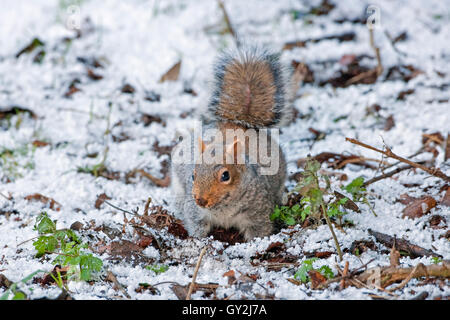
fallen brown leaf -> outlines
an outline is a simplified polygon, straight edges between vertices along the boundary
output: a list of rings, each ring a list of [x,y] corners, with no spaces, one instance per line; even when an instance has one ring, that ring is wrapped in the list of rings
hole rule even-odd
[[[181,67],[181,60],[178,62],[173,66],[160,78],[159,82],[161,83],[167,81],[174,81],[178,80],[179,75]]]
[[[105,201],[106,200],[111,200],[111,198],[104,193],[103,193],[99,195],[98,196],[95,203],[95,208],[99,210],[102,205]]]
[[[38,148],[40,147],[44,147],[48,145],[49,145],[49,143],[44,141],[36,140],[35,139],[32,143],[32,145]]]
[[[414,218],[418,218],[430,212],[430,210],[436,206],[436,201],[433,197],[429,196],[425,196],[412,202],[404,208],[402,218],[408,217],[414,219]]]
[[[38,193],[37,193],[26,196],[24,199],[30,201],[38,201],[42,203],[47,205],[48,204],[50,209],[58,211],[60,211],[61,207],[61,204],[60,204],[56,201],[54,199],[50,198]]]
[[[311,285],[312,289],[316,289],[319,285],[327,281],[326,277],[316,270],[310,270],[308,273],[309,277],[311,281]]]
[[[450,187],[447,187],[447,189],[443,197],[440,202],[441,205],[450,206]]]

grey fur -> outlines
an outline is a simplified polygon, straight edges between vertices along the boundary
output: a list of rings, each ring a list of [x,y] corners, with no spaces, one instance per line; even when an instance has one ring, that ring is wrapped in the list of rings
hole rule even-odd
[[[181,213],[181,217],[188,232],[191,236],[204,237],[211,231],[213,226],[218,226],[226,229],[232,227],[237,228],[247,241],[255,237],[263,237],[271,234],[273,230],[273,225],[269,218],[275,206],[281,204],[286,176],[286,164],[283,152],[278,145],[280,157],[278,174],[272,175],[260,175],[259,170],[262,165],[258,164],[246,164],[244,169],[240,173],[240,182],[234,194],[213,208],[202,208],[196,204],[192,195],[193,180],[192,176],[195,167],[198,176],[207,179],[215,179],[215,164],[172,164],[171,179],[175,200],[174,204],[177,211]]]
[[[274,175],[260,175],[260,170],[263,165],[259,163],[253,164],[248,163],[248,157],[245,166],[239,167],[239,174],[240,180],[232,194],[225,194],[218,204],[208,208],[204,208],[197,205],[192,194],[194,168],[198,177],[208,182],[215,178],[217,173],[214,165],[200,164],[186,164],[172,163],[171,174],[172,188],[175,200],[174,205],[176,210],[180,215],[189,234],[193,236],[204,237],[210,232],[213,226],[227,228],[234,227],[242,233],[247,241],[255,237],[263,237],[271,234],[273,230],[273,223],[269,220],[275,206],[281,204],[286,176],[286,164],[284,154],[278,144],[279,156],[279,164],[278,173]],[[273,108],[275,116],[270,127],[277,127],[285,124],[291,117],[291,110],[286,93],[286,87],[287,83],[284,70],[279,63],[278,56],[267,51],[252,47],[243,52],[224,53],[217,61],[215,65],[215,78],[210,100],[207,111],[201,114],[200,118],[205,126],[217,128],[222,119],[215,119],[215,110],[220,99],[222,83],[227,64],[233,59],[256,59],[270,63],[272,73],[276,88],[275,104]],[[196,142],[192,137],[191,142],[192,151]],[[179,146],[173,148],[176,153]]]

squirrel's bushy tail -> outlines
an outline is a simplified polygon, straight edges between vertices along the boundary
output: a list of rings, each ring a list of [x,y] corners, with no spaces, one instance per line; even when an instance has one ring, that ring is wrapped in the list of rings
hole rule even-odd
[[[233,122],[249,128],[267,128],[281,126],[289,120],[291,108],[286,97],[286,83],[284,72],[279,61],[279,55],[264,49],[254,47],[232,52],[226,52],[219,56],[214,67],[214,79],[212,95],[208,107],[208,117],[220,121]]]

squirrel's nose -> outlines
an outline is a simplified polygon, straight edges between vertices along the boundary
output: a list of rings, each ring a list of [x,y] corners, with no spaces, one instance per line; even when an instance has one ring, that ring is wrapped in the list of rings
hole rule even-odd
[[[195,199],[195,200],[198,205],[202,207],[206,207],[208,203],[208,201],[200,197],[198,198]]]

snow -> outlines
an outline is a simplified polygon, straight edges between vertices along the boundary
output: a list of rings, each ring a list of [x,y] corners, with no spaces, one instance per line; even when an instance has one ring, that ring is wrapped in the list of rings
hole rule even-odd
[[[148,197],[170,210],[173,198],[170,189],[156,187],[143,178],[129,184],[77,172],[77,167],[100,163],[106,145],[110,148],[106,162],[108,169],[124,174],[139,166],[158,177],[165,156],[159,156],[151,147],[156,140],[160,146],[170,145],[178,130],[191,127],[193,115],[181,119],[180,114],[203,107],[208,99],[212,62],[219,50],[232,45],[233,38],[218,33],[225,27],[216,1],[144,0],[72,1],[80,4],[80,13],[74,15],[58,1],[3,0],[0,13],[0,107],[15,105],[31,109],[39,118],[23,117],[19,128],[0,129],[0,148],[16,149],[29,144],[34,140],[44,140],[51,144],[18,159],[21,176],[0,186],[0,193],[6,197],[11,194],[13,201],[0,196],[0,210],[18,210],[8,218],[0,213],[0,272],[12,281],[18,281],[38,269],[51,271],[53,267],[50,261],[35,258],[32,242],[20,243],[36,236],[33,226],[37,215],[44,210],[57,222],[57,228],[67,228],[76,221],[121,228],[124,221],[122,213],[106,205],[98,210],[93,206],[99,194],[106,193],[115,205],[128,210],[143,208]],[[322,152],[351,153],[379,159],[379,154],[346,142],[344,137],[354,137],[378,148],[383,148],[383,140],[397,155],[410,156],[421,147],[422,134],[439,131],[446,137],[450,121],[449,90],[438,88],[450,82],[449,62],[450,10],[447,1],[335,1],[336,7],[328,15],[313,17],[313,24],[306,24],[303,19],[292,20],[291,10],[307,11],[321,2],[267,1],[248,1],[230,0],[225,3],[230,18],[245,41],[264,44],[278,51],[289,41],[311,39],[353,31],[356,35],[355,41],[325,40],[281,53],[285,65],[294,59],[310,65],[318,79],[328,79],[336,66],[323,69],[319,61],[339,60],[345,54],[373,56],[366,25],[347,23],[337,24],[333,20],[359,17],[370,3],[380,8],[382,28],[375,31],[375,42],[380,47],[384,70],[399,64],[411,64],[425,72],[407,83],[402,81],[379,81],[372,85],[355,85],[345,88],[320,87],[315,84],[302,85],[294,105],[301,114],[311,114],[310,118],[300,119],[282,130],[281,143],[287,155],[289,174],[297,172],[295,160]],[[177,299],[169,284],[157,285],[160,295],[134,291],[140,284],[174,281],[184,285],[189,284],[201,248],[206,244],[212,245],[204,259],[197,278],[197,283],[218,283],[217,298],[255,298],[255,293],[267,293],[258,284],[251,284],[251,290],[228,287],[224,273],[231,270],[261,275],[257,281],[278,299],[370,299],[369,293],[384,294],[376,289],[312,290],[306,285],[297,286],[285,279],[293,277],[296,270],[285,268],[280,271],[268,271],[262,266],[252,266],[249,259],[275,241],[285,242],[288,253],[299,255],[312,251],[336,251],[327,225],[312,230],[300,231],[290,236],[283,233],[227,247],[212,238],[179,240],[162,230],[160,237],[174,248],[169,251],[169,270],[159,275],[141,265],[109,261],[106,252],[101,257],[105,268],[113,272],[132,299]],[[431,229],[426,225],[430,215],[439,214],[450,224],[450,210],[439,203],[428,215],[413,220],[400,217],[404,206],[396,201],[403,192],[415,197],[431,195],[438,201],[443,197],[442,181],[419,171],[403,171],[394,178],[371,184],[369,198],[377,214],[376,218],[365,205],[360,213],[349,213],[345,218],[354,222],[355,227],[335,231],[341,246],[348,249],[355,240],[372,239],[367,228],[404,238],[450,259],[450,242],[441,236],[449,229]],[[114,299],[122,294],[102,279],[93,284],[71,281],[68,286],[74,299]],[[352,270],[373,259],[368,267],[389,265],[389,255],[368,251],[357,257],[349,253],[343,255]],[[450,288],[429,284],[418,287],[419,280],[412,280],[399,294],[398,300],[412,298],[411,290],[428,292],[430,298],[450,295]],[[46,55],[41,65],[32,61],[37,50],[16,59],[15,55],[35,37],[45,42]],[[30,298],[57,297],[61,291],[55,286],[45,287],[29,282],[24,288]],[[379,103],[383,118],[394,114],[395,126],[386,132],[379,120],[366,114],[366,107]],[[77,57],[96,58],[106,67],[92,70],[105,78],[94,82],[86,76],[86,68]],[[24,197],[37,192],[54,199],[62,205],[60,211],[44,208],[41,202],[26,201]],[[341,170],[351,180],[361,175],[368,179],[375,175],[373,170],[350,165]],[[66,26],[70,19],[92,30],[66,44],[61,39],[75,36]],[[182,63],[179,81],[159,83],[160,77],[180,59]],[[387,30],[392,37],[406,30],[409,38],[395,45],[405,56],[394,50],[382,30]],[[111,128],[113,134],[126,133],[132,139],[117,143],[104,133],[108,127],[108,114],[110,127],[121,121],[123,125]],[[154,123],[146,127],[139,121],[141,112],[162,117],[166,124]],[[337,274],[335,264],[345,265],[334,255],[314,262],[314,267],[327,265]],[[433,263],[431,258],[405,258],[400,261],[402,267]],[[326,132],[326,138],[311,145],[309,127]],[[63,97],[69,85],[77,77],[81,91],[68,98]],[[162,95],[159,103],[144,100],[146,90]],[[142,253],[157,260],[162,256],[155,248],[149,247]],[[137,90],[134,94],[124,94],[119,91],[126,82]],[[402,101],[396,99],[399,92],[409,89],[416,90]],[[197,96],[182,93],[186,82],[196,91]],[[443,164],[444,152],[440,147],[436,163]],[[432,155],[426,152],[413,160],[429,160]],[[448,176],[450,169],[447,162],[440,167]],[[31,159],[34,169],[22,168]],[[132,230],[127,227],[127,238],[132,239]],[[85,156],[98,151],[97,159]],[[205,299],[198,291],[192,298]],[[421,186],[409,188],[403,185],[415,183]],[[15,124],[19,117],[13,116],[10,123]],[[290,188],[295,184],[289,180],[285,185]],[[268,280],[274,284],[274,289],[267,286]],[[348,118],[334,122],[340,115]],[[7,170],[0,166],[0,176]]]

